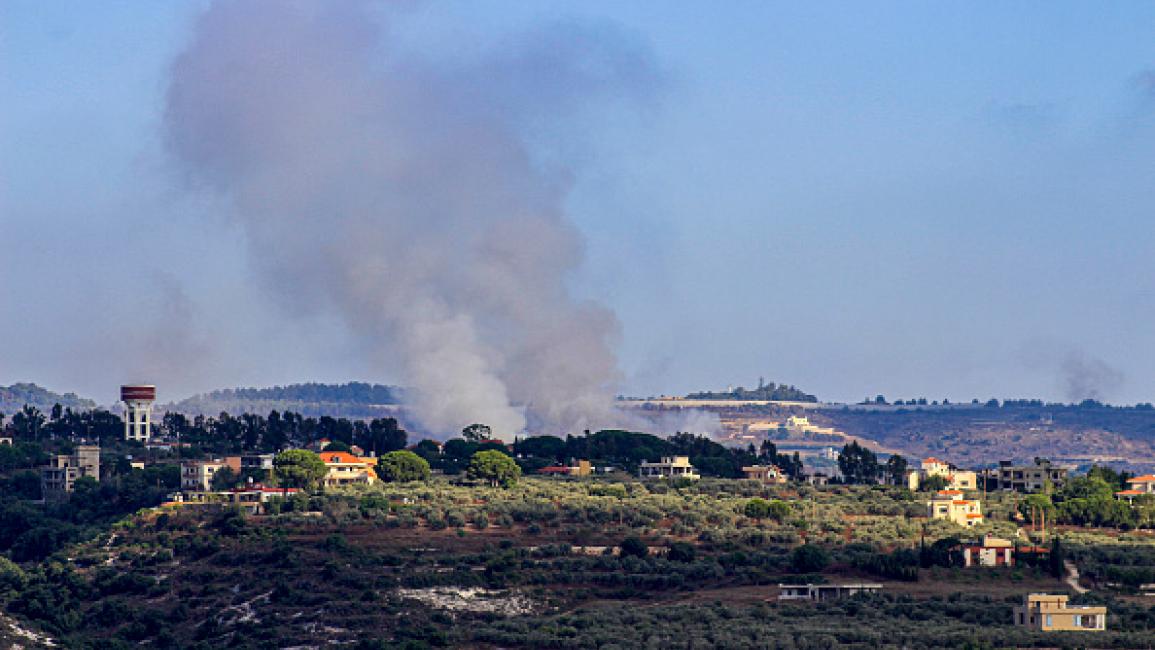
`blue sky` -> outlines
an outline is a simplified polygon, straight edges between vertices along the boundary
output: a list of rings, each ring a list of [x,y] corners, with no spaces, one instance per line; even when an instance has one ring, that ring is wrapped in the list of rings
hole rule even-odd
[[[563,158],[573,175],[567,211],[586,239],[586,260],[572,280],[573,291],[611,306],[622,324],[618,353],[627,393],[646,394],[755,383],[759,374],[841,401],[872,395],[961,399],[1017,396],[1069,399],[1093,393],[1117,403],[1155,400],[1155,288],[1151,258],[1155,239],[1155,5],[1148,3],[887,3],[431,2],[410,4],[389,29],[392,47],[433,61],[465,59],[504,48],[512,37],[553,23],[591,25],[644,50],[656,81],[641,105],[574,117],[535,132],[542,158]],[[4,2],[0,11],[0,383],[29,380],[111,401],[118,382],[146,376],[167,389],[169,399],[218,386],[354,379],[400,381],[391,369],[367,363],[333,315],[302,310],[291,319],[254,278],[243,232],[220,215],[213,201],[190,191],[166,164],[160,133],[169,66],[208,3]]]

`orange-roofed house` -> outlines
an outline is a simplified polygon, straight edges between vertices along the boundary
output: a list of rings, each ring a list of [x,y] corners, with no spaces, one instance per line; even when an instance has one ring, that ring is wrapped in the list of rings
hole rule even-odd
[[[1155,494],[1155,475],[1145,475],[1126,480],[1131,491],[1135,491],[1144,494]]]
[[[367,458],[359,457],[347,452],[329,451],[318,454],[329,470],[323,481],[324,487],[334,487],[359,484],[370,485],[376,482],[377,477],[373,467],[376,463],[376,458]]]
[[[962,498],[962,492],[958,490],[943,490],[936,492],[932,500],[927,502],[929,518],[938,519],[945,519],[963,527],[973,527],[983,522],[983,516],[981,512],[981,504],[979,500],[967,499]]]

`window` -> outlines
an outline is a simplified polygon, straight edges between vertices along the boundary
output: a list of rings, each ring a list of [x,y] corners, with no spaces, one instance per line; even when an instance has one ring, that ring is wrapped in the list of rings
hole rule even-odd
[[[1047,616],[1046,614],[1046,621],[1045,626],[1048,628],[1052,627],[1053,625],[1052,615],[1048,614]]]

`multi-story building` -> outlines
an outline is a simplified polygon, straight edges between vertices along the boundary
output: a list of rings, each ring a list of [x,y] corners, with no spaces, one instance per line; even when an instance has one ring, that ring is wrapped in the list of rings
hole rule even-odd
[[[243,475],[253,478],[259,482],[269,481],[272,477],[274,468],[274,454],[248,454],[240,456],[240,470]]]
[[[241,457],[228,457],[223,459],[209,460],[186,460],[181,462],[181,489],[187,491],[211,491],[213,479],[217,473],[226,468],[231,469],[238,477],[241,467]]]
[[[355,484],[372,484],[378,479],[373,468],[377,463],[377,458],[365,458],[356,456],[347,452],[326,451],[318,454],[329,470],[323,481],[324,487],[334,487]]]
[[[88,476],[100,481],[100,447],[93,445],[81,445],[76,447],[72,454],[53,456],[49,465],[41,468],[41,482],[43,498],[50,501],[65,499],[73,490],[75,481],[81,477]]]
[[[700,479],[699,475],[691,464],[688,456],[675,456],[671,457],[663,457],[660,462],[642,462],[639,467],[639,478],[677,478]]]
[[[1102,631],[1106,629],[1107,608],[1103,606],[1068,606],[1068,596],[1033,593],[1024,597],[1023,605],[1013,607],[1014,624],[1042,631]]]
[[[972,527],[982,523],[981,504],[979,500],[967,499],[962,498],[963,494],[960,490],[942,490],[937,492],[931,500],[927,502],[928,512],[928,517],[935,519],[945,519],[963,527]]]
[[[1058,466],[1045,459],[1035,459],[1034,465],[1018,466],[1014,465],[1012,461],[1001,461],[994,473],[998,483],[998,488],[1002,490],[1012,490],[1022,492],[1041,492],[1049,487],[1056,490],[1061,488],[1065,483],[1069,472],[1068,468]]]

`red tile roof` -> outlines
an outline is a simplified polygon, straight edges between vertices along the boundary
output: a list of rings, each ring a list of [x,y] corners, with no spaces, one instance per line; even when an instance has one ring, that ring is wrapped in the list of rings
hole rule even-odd
[[[1135,477],[1127,480],[1128,483],[1144,483],[1155,482],[1155,475],[1144,475],[1142,476]]]
[[[319,455],[326,464],[365,464],[366,461],[354,455],[347,452],[335,451],[321,452]]]
[[[1124,490],[1115,492],[1116,495],[1142,495],[1147,494],[1146,492],[1139,490],[1128,489],[1130,490]]]

